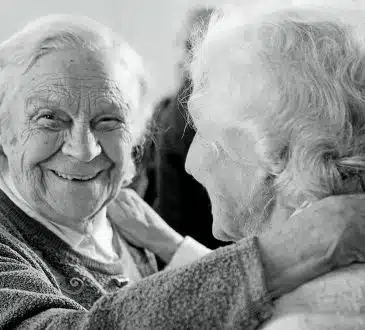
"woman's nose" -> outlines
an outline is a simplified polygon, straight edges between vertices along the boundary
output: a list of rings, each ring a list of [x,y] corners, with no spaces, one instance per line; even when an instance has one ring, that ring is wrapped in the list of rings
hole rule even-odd
[[[193,176],[196,176],[198,171],[198,164],[199,159],[197,156],[197,148],[198,148],[196,139],[197,140],[196,136],[195,136],[189,148],[185,163],[185,169],[187,173]]]
[[[63,146],[62,150],[64,154],[72,157],[84,162],[89,162],[100,154],[102,150],[100,145],[96,139],[93,133],[88,126],[84,125],[75,125],[71,130],[69,135],[66,140]]]

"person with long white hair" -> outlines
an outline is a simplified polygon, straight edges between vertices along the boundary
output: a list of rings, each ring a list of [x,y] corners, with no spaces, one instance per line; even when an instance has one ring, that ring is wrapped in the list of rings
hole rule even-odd
[[[365,8],[358,3],[344,1],[340,3],[315,4],[309,2],[293,5],[286,2],[253,4],[246,6],[227,6],[216,12],[203,39],[196,40],[191,69],[193,88],[189,108],[197,133],[189,151],[186,166],[190,173],[207,188],[212,204],[214,235],[223,240],[238,240],[246,236],[263,234],[275,238],[280,227],[286,225],[309,206],[329,196],[345,194],[363,194],[365,190]],[[355,266],[332,272],[305,284],[276,301],[273,317],[262,329],[365,329],[365,286],[364,265]],[[307,239],[327,240],[329,235],[318,235],[315,222]],[[295,253],[301,241],[293,241],[284,247]],[[329,229],[339,225],[329,217],[327,224]],[[308,242],[309,250],[314,242]],[[304,221],[299,227],[308,225]]]

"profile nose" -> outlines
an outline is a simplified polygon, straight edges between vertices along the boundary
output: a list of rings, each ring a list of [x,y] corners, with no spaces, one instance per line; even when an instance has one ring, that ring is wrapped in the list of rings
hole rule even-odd
[[[197,149],[196,136],[193,139],[189,148],[185,163],[185,169],[187,173],[193,176],[197,169],[197,159],[198,161],[196,150]],[[196,173],[195,173],[196,176],[198,174]]]
[[[90,128],[84,125],[74,126],[71,131],[66,141],[63,146],[62,150],[64,154],[72,157],[84,162],[88,162],[100,155],[101,151],[101,147]]]

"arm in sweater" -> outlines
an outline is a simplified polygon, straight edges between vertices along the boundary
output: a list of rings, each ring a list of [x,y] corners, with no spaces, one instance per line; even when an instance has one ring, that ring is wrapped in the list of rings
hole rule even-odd
[[[268,318],[271,306],[267,297],[262,267],[256,239],[248,239],[235,245],[219,249],[189,266],[162,272],[145,279],[138,283],[102,297],[96,302],[89,312],[72,300],[64,296],[40,259],[22,243],[7,233],[0,233],[0,328],[39,329],[163,329],[187,328],[192,329],[235,328],[254,329],[263,319]]]

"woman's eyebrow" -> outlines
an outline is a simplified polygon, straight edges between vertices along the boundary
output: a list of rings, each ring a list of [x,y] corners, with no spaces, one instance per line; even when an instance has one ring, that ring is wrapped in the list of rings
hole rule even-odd
[[[53,96],[49,95],[50,96],[30,95],[32,96],[28,96],[25,100],[25,103],[26,107],[39,104],[40,105],[45,105],[55,107],[60,106],[61,102],[61,100],[54,97],[54,94]]]
[[[121,116],[125,117],[125,108],[124,110],[116,107],[111,107],[109,108],[104,108],[100,109],[96,115],[95,116],[111,115]]]
[[[99,108],[101,113],[106,114],[104,113],[113,114],[123,114],[123,115],[130,111],[130,105],[122,99],[118,98],[119,99],[107,100],[102,100],[98,102],[95,104],[97,108]]]

